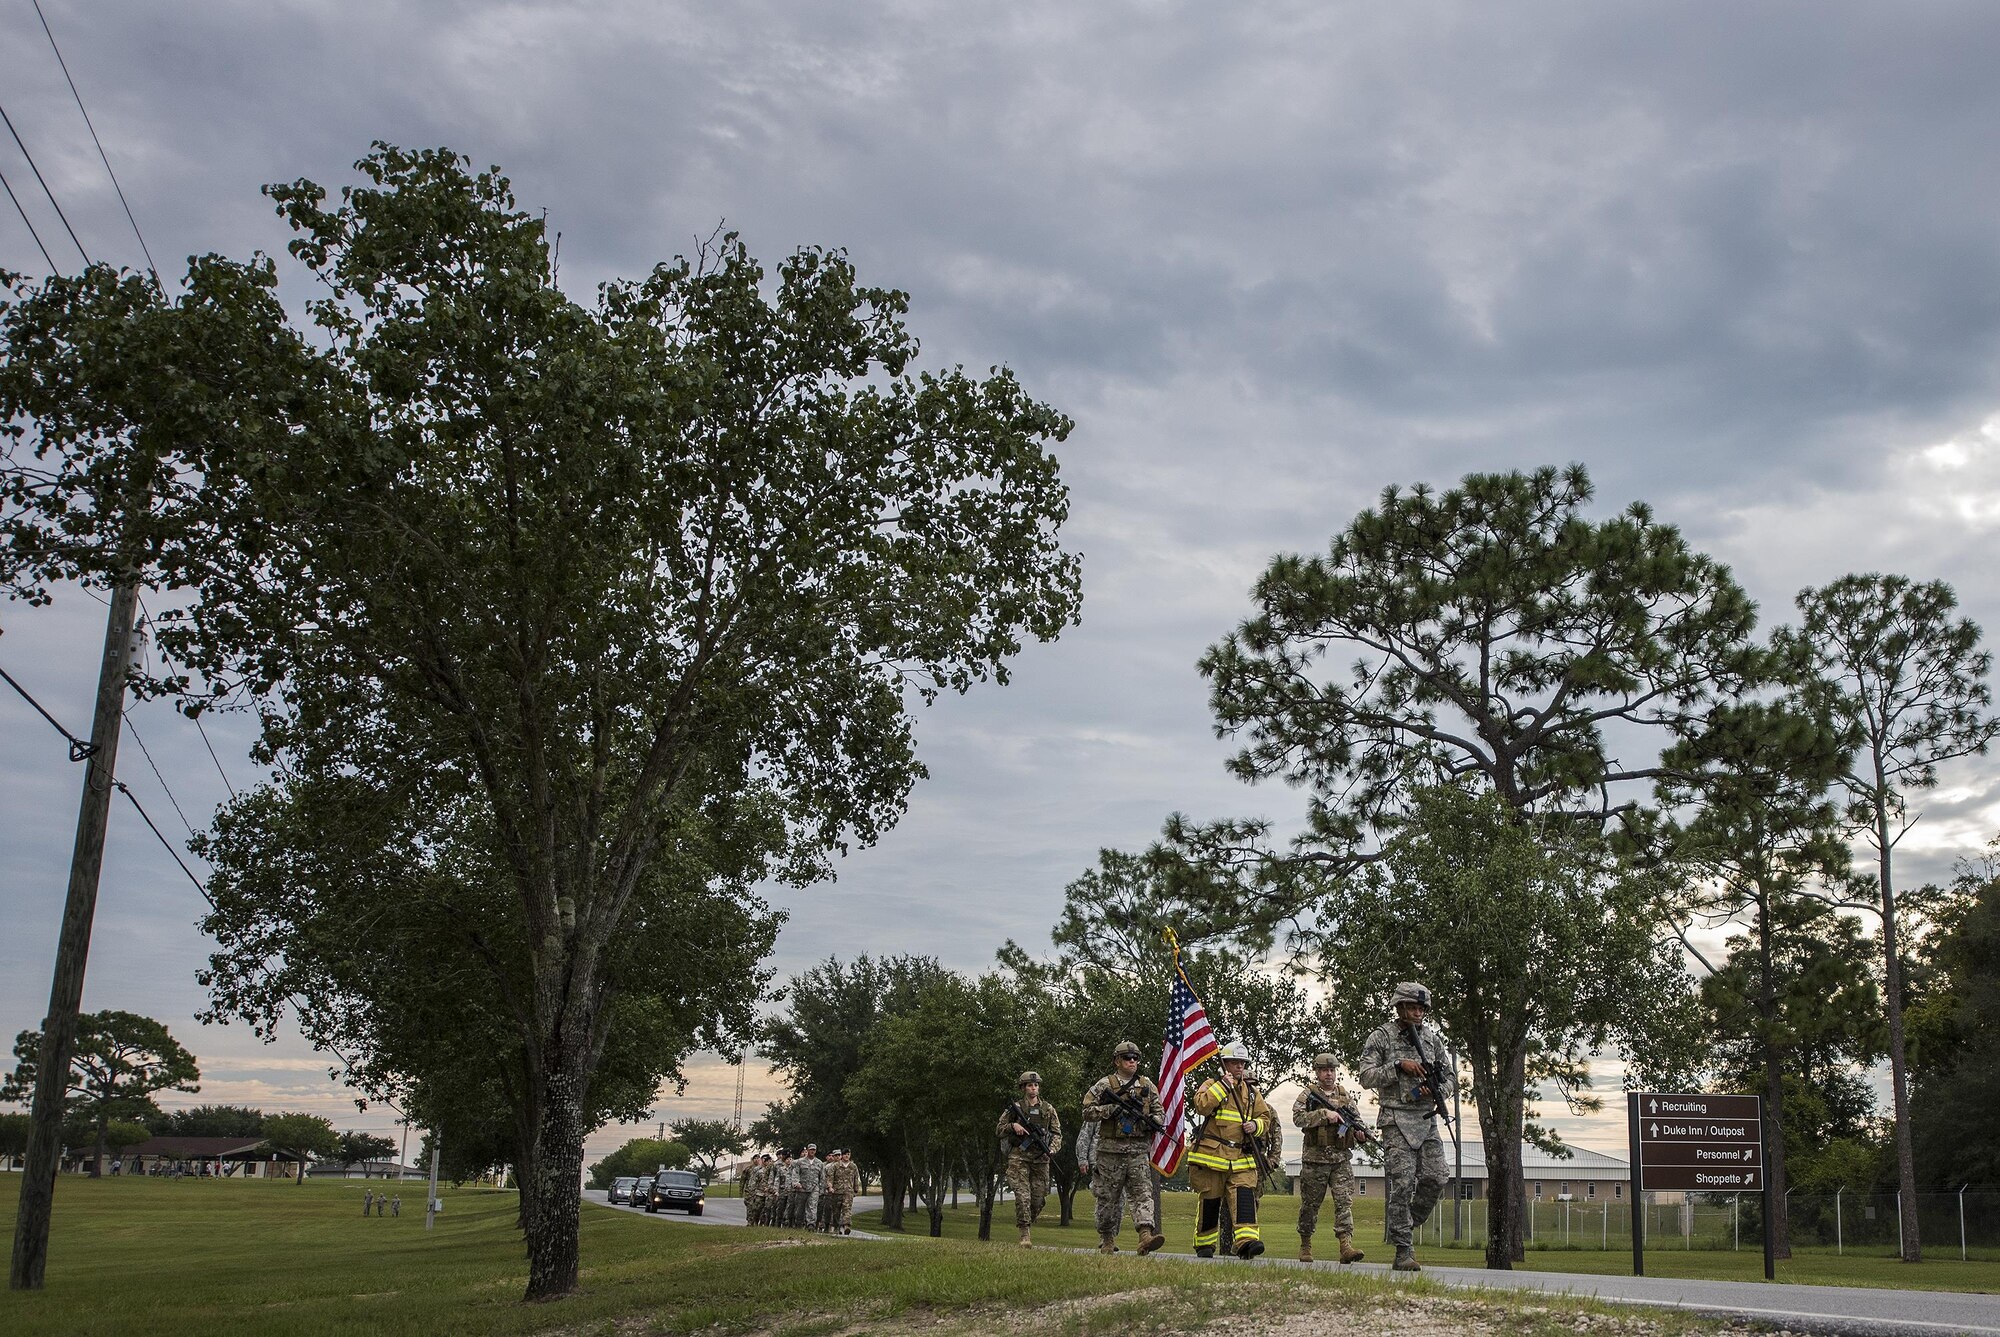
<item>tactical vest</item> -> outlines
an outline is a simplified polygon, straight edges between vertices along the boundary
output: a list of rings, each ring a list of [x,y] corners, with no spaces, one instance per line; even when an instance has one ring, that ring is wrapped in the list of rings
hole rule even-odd
[[[1151,1138],[1154,1131],[1141,1119],[1122,1107],[1117,1107],[1113,1115],[1100,1122],[1100,1137],[1124,1139]],[[1111,1091],[1121,1091],[1143,1110],[1150,1094],[1150,1079],[1136,1073],[1128,1087],[1123,1078],[1113,1074],[1106,1089],[1107,1101]]]

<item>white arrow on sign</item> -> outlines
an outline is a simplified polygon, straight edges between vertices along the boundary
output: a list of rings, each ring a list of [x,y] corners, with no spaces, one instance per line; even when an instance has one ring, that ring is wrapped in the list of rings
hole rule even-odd
[[[1650,1125],[1650,1132],[1652,1136],[1657,1137],[1658,1133],[1658,1126],[1656,1122]]]
[[[1754,1161],[1756,1154],[1756,1148],[1753,1146],[1745,1146],[1743,1159],[1745,1163]]]
[[[1653,1099],[1649,1101],[1648,1112],[1656,1114],[1657,1112],[1657,1099]]]

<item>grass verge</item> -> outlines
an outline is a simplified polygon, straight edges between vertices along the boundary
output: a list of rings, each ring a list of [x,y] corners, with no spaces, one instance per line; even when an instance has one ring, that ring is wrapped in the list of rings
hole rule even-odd
[[[1891,1256],[1804,1249],[1776,1265],[1779,1282],[2000,1294],[2000,1259],[1937,1257],[1913,1266]],[[1683,1251],[1675,1242],[1646,1252],[1647,1274],[1664,1277],[1748,1281],[1762,1281],[1762,1246],[1735,1251]],[[1530,1247],[1521,1267],[1538,1271],[1629,1276],[1631,1252],[1628,1246],[1607,1250]],[[1054,1197],[1033,1230],[1036,1242],[1090,1249],[1097,1244],[1091,1195],[1078,1194],[1071,1227],[1057,1227]],[[1267,1249],[1280,1258],[1296,1256],[1298,1199],[1288,1195],[1267,1195],[1260,1206],[1260,1224]],[[1197,1199],[1192,1193],[1163,1194],[1167,1253],[1190,1253]],[[1391,1250],[1383,1241],[1382,1201],[1375,1197],[1355,1202],[1355,1240],[1372,1261],[1387,1261]],[[1483,1267],[1482,1254],[1471,1248],[1419,1243],[1419,1257],[1439,1266]],[[944,1238],[977,1240],[977,1207],[969,1202],[945,1213]],[[1012,1201],[1004,1201],[995,1210],[992,1241],[1012,1247],[1015,1226]],[[1334,1256],[1330,1204],[1321,1214],[1314,1241],[1320,1258]],[[922,1211],[905,1214],[906,1233],[922,1238],[928,1231],[928,1219]],[[857,1215],[856,1228],[881,1229],[879,1212]],[[1137,1243],[1128,1218],[1119,1243],[1128,1250]]]
[[[558,1303],[521,1304],[525,1275],[510,1192],[450,1190],[436,1232],[425,1233],[420,1209],[392,1219],[360,1216],[362,1185],[65,1179],[59,1187],[47,1289],[37,1293],[0,1292],[0,1331],[12,1337],[177,1337],[190,1332],[225,1337],[414,1337],[418,1334],[632,1334],[706,1331],[808,1334],[916,1331],[974,1333],[1027,1324],[1039,1334],[1183,1333],[1254,1314],[1262,1331],[1372,1334],[1391,1329],[1406,1337],[1448,1332],[1672,1334],[1718,1331],[1717,1325],[1679,1314],[1647,1315],[1582,1302],[1452,1296],[1425,1285],[1390,1286],[1366,1277],[1180,1267],[950,1241],[869,1243],[667,1221],[585,1207],[583,1291]],[[0,1211],[11,1222],[18,1176],[0,1176]]]

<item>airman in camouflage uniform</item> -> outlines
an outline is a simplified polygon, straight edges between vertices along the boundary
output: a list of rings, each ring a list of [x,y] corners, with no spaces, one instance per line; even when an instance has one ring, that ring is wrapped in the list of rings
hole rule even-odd
[[[1337,1059],[1330,1053],[1320,1053],[1313,1061],[1315,1083],[1301,1092],[1293,1105],[1292,1122],[1303,1131],[1299,1216],[1300,1261],[1312,1262],[1311,1241],[1324,1197],[1331,1189],[1340,1263],[1349,1264],[1363,1260],[1364,1254],[1352,1245],[1353,1220],[1352,1203],[1357,1189],[1349,1152],[1362,1130],[1350,1127],[1325,1105],[1352,1109],[1355,1098],[1337,1080]]]
[[[747,1166],[738,1178],[744,1206],[746,1225],[759,1225],[758,1212],[766,1174],[762,1156],[752,1156]]]
[[[1031,1227],[1040,1214],[1049,1192],[1051,1159],[1062,1147],[1061,1121],[1055,1107],[1040,1099],[1041,1081],[1038,1071],[1025,1071],[1016,1080],[1022,1096],[1001,1113],[995,1129],[1006,1157],[1005,1180],[1014,1197],[1019,1246],[1031,1247]],[[1038,1133],[1046,1136],[1046,1151],[1035,1144]]]
[[[1375,1029],[1364,1043],[1359,1065],[1360,1083],[1376,1091],[1380,1112],[1378,1120],[1387,1185],[1385,1211],[1388,1236],[1396,1250],[1394,1270],[1421,1271],[1413,1250],[1413,1228],[1426,1221],[1449,1179],[1435,1117],[1436,1099],[1450,1099],[1457,1080],[1448,1051],[1438,1033],[1422,1026],[1431,1006],[1430,991],[1418,983],[1400,983],[1394,991],[1395,1020]],[[1425,1062],[1435,1065],[1440,1089],[1433,1094],[1425,1084]]]
[[[1163,1246],[1165,1239],[1155,1226],[1150,1146],[1152,1137],[1165,1123],[1165,1112],[1157,1085],[1138,1071],[1141,1054],[1137,1044],[1125,1040],[1114,1049],[1114,1072],[1094,1083],[1083,1099],[1082,1119],[1098,1124],[1096,1143],[1091,1154],[1091,1181],[1101,1253],[1114,1253],[1125,1210],[1130,1209],[1140,1237],[1138,1252],[1148,1254]]]
[[[799,1180],[793,1191],[793,1224],[798,1228],[811,1228],[815,1223],[819,1198],[824,1186],[824,1162],[818,1158],[816,1143],[808,1143],[801,1158],[795,1162],[794,1168]]]
[[[796,1167],[789,1152],[780,1150],[772,1181],[771,1226],[787,1227],[793,1224],[791,1214],[794,1202],[797,1196],[798,1176]]]
[[[852,1161],[851,1153],[842,1150],[834,1153],[828,1164],[826,1198],[831,1202],[827,1212],[827,1229],[832,1233],[851,1234],[852,1203],[859,1187],[858,1171]]]

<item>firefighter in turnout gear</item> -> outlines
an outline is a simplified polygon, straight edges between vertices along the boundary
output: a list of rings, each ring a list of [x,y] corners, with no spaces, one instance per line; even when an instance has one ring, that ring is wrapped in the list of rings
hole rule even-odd
[[[1014,1196],[1019,1245],[1031,1246],[1031,1227],[1040,1214],[1049,1192],[1051,1159],[1062,1147],[1061,1119],[1052,1105],[1041,1099],[1041,1080],[1039,1072],[1025,1071],[1016,1079],[1020,1097],[1001,1112],[996,1128],[1006,1160],[1005,1179]]]
[[[1194,1240],[1197,1257],[1215,1256],[1225,1196],[1232,1197],[1235,1253],[1246,1261],[1264,1252],[1257,1216],[1257,1187],[1262,1177],[1263,1142],[1275,1118],[1268,1104],[1248,1079],[1249,1053],[1240,1043],[1232,1043],[1221,1050],[1222,1076],[1205,1081],[1193,1095],[1192,1109],[1202,1121],[1188,1155],[1190,1183],[1200,1196],[1199,1217]]]
[[[1337,1110],[1353,1111],[1354,1098],[1337,1080],[1337,1060],[1332,1053],[1321,1053],[1313,1059],[1314,1083],[1300,1092],[1293,1106],[1293,1123],[1303,1131],[1299,1200],[1300,1261],[1312,1262],[1311,1242],[1322,1201],[1331,1189],[1340,1262],[1345,1265],[1363,1260],[1364,1254],[1352,1244],[1353,1219],[1352,1202],[1357,1188],[1349,1157],[1355,1141],[1366,1136],[1365,1130],[1350,1125]]]

